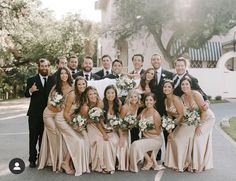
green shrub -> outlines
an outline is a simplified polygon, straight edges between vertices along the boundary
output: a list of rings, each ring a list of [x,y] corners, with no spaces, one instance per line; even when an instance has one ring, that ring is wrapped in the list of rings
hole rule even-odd
[[[221,96],[217,96],[216,95],[215,100],[222,100],[222,97]]]

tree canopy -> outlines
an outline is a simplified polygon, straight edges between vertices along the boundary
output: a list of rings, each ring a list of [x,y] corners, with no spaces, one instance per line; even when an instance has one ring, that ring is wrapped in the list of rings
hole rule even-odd
[[[189,48],[199,48],[203,45],[215,35],[225,34],[236,25],[236,2],[233,0],[207,0],[209,1],[201,0],[119,0],[114,3],[117,9],[117,14],[115,19],[112,24],[111,28],[105,31],[109,32],[118,39],[125,39],[144,32],[152,36],[164,57],[166,61],[168,61],[171,67],[173,64],[173,60],[187,52],[188,52]],[[176,43],[182,44],[179,48],[174,50]],[[165,33],[168,33],[168,38],[164,37]]]
[[[62,56],[77,55],[80,59],[85,55],[96,56],[96,42],[98,37],[99,25],[93,22],[81,18],[79,14],[66,14],[63,19],[58,20],[53,16],[53,12],[51,10],[41,8],[41,0],[0,0],[0,74],[1,78],[0,93],[8,89],[13,90],[13,94],[16,94],[13,87],[13,83],[17,83],[22,89],[26,79],[26,75],[28,77],[36,72],[32,65],[41,58],[48,58],[52,64],[56,61],[57,57]],[[34,71],[30,71],[26,68],[30,68]]]

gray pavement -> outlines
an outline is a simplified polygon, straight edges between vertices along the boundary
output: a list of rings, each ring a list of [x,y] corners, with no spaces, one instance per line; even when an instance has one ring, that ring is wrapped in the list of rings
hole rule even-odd
[[[25,171],[21,174],[17,175],[12,174],[8,169],[8,165],[11,159],[17,157],[23,159],[27,165],[28,153],[28,129],[26,113],[28,105],[28,99],[22,99],[6,102],[0,102],[0,180],[9,181],[17,181],[30,180],[34,181],[45,180],[56,181],[69,180],[78,180],[83,181],[87,180],[94,181],[98,181],[102,180],[109,181],[124,181],[128,180],[133,181],[153,181],[158,171],[142,171],[136,174],[128,172],[117,172],[113,175],[107,175],[95,173],[85,174],[79,177],[70,176],[63,173],[53,173],[50,167],[39,171],[36,169],[31,169],[27,166],[26,167]],[[161,180],[166,181],[176,180],[177,181],[189,180],[214,181],[236,181],[236,148],[229,140],[224,137],[217,127],[214,128],[213,135],[214,168],[214,169],[200,173],[187,173],[189,172],[179,173],[169,169],[166,169],[163,174]],[[215,112],[216,118],[216,126],[224,117],[228,118],[236,115],[236,102],[234,101],[228,103],[211,105],[212,110]]]

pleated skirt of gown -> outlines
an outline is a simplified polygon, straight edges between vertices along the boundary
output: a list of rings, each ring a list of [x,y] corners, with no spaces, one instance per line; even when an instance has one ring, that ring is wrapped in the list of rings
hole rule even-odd
[[[96,126],[94,123],[90,123],[87,127],[89,140],[90,144],[91,158],[92,171],[102,172],[103,171],[110,172],[114,172],[115,170],[116,159],[117,151],[117,146],[119,139],[119,138],[116,132],[114,131],[107,133],[109,137],[109,140],[107,141],[104,140],[102,135],[100,131]]]
[[[212,141],[212,131],[215,121],[215,117],[213,112],[209,109],[208,110],[206,113],[206,117],[205,120],[201,122],[201,127],[200,125],[201,131],[201,135],[199,136],[195,135],[194,137],[193,144],[193,170],[195,170],[199,172],[213,168],[213,160]]]
[[[44,126],[44,130],[42,140],[40,153],[39,158],[39,164],[38,169],[42,169],[46,166],[52,166],[53,171],[57,171],[58,167],[59,157],[59,150],[62,137],[61,137],[55,123],[56,113],[55,113],[51,111],[46,107],[43,113]]]
[[[192,155],[193,139],[195,131],[195,126],[189,126],[185,123],[182,123],[181,126],[177,126],[175,130],[173,132],[173,140],[168,140],[165,158],[165,166],[183,172],[185,168],[187,168],[191,169],[192,165]]]
[[[126,132],[124,129],[125,133],[123,136],[124,136],[125,140],[123,147],[119,147],[118,145],[117,150],[117,155],[118,165],[117,169],[123,171],[128,171],[129,169],[129,162],[130,146],[131,141],[130,134],[130,130],[126,130]]]
[[[138,166],[138,162],[142,161],[144,158],[145,153],[152,151],[151,156],[151,158],[154,164],[153,166],[156,171],[158,166],[156,159],[157,154],[160,149],[161,149],[163,142],[161,135],[157,136],[151,135],[153,136],[146,135],[145,138],[143,138],[139,140],[134,141],[131,145],[130,150],[130,171],[134,172],[138,172],[139,170]]]
[[[68,151],[71,157],[75,170],[75,176],[79,176],[83,173],[90,173],[89,164],[89,154],[88,139],[86,131],[84,131],[80,133],[76,132],[65,120],[63,116],[63,111],[59,113],[58,113],[56,117],[56,127],[57,125],[59,131],[62,136],[63,143],[59,153],[62,158],[64,157],[66,152]],[[60,162],[60,166],[61,168],[62,161]]]

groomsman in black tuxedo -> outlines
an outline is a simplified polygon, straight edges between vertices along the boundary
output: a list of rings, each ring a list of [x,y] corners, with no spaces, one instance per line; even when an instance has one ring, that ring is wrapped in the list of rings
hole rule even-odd
[[[51,89],[53,85],[53,79],[49,74],[49,68],[50,64],[48,60],[44,59],[40,59],[38,63],[38,74],[32,77],[27,80],[27,87],[25,93],[25,97],[30,97],[30,103],[29,108],[27,114],[28,118],[29,130],[29,159],[30,165],[29,165],[31,168],[36,167],[36,162],[38,154],[36,147],[38,142],[39,152],[40,150],[42,136],[44,128],[43,117],[43,112],[45,108],[47,105],[48,96]]]
[[[73,78],[75,79],[75,75],[78,71],[79,73],[78,66],[78,59],[76,55],[71,55],[73,56],[70,56],[68,63],[68,67],[71,72]]]
[[[101,59],[102,61],[102,63],[103,69],[102,69],[99,71],[95,73],[97,75],[101,77],[102,80],[105,76],[107,76],[112,73],[111,66],[112,68],[112,60],[110,56],[108,55],[103,55]]]
[[[176,73],[173,77],[174,87],[174,94],[178,96],[181,96],[183,93],[181,89],[181,87],[180,83],[182,79],[186,76],[189,76],[187,77],[191,78],[192,84],[192,89],[197,90],[201,93],[203,97],[206,102],[205,107],[206,109],[209,105],[209,102],[207,98],[207,95],[203,92],[198,83],[198,79],[189,74],[187,70],[186,71],[187,64],[187,60],[183,57],[179,57],[175,62],[175,67]]]
[[[135,79],[138,79],[142,76],[145,71],[142,67],[143,67],[144,58],[142,54],[135,54],[134,56],[133,54],[132,61],[133,64],[134,70],[129,73],[128,76]]]
[[[153,54],[151,58],[151,63],[156,73],[156,86],[154,87],[150,87],[152,92],[155,94],[157,100],[155,106],[161,117],[162,116],[166,113],[165,108],[164,102],[163,85],[165,79],[170,79],[173,77],[173,73],[162,68],[161,64],[162,62],[162,58],[160,54]],[[165,142],[166,146],[167,144],[167,138],[168,134],[166,130],[163,130]],[[160,150],[157,157],[157,161],[161,159],[161,150]]]
[[[87,81],[92,80],[100,80],[100,76],[96,75],[97,74],[92,73],[93,66],[93,62],[92,57],[88,56],[84,57],[84,59],[82,65],[82,71],[75,73],[73,77],[75,78],[79,76],[80,76],[84,77]]]
[[[114,79],[118,78],[123,75],[122,73],[123,65],[122,61],[117,59],[115,59],[112,63],[112,73],[104,77],[105,78]]]

